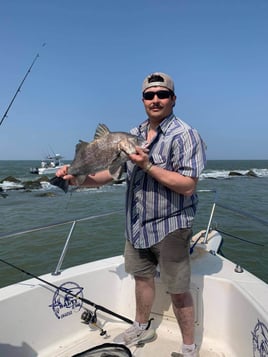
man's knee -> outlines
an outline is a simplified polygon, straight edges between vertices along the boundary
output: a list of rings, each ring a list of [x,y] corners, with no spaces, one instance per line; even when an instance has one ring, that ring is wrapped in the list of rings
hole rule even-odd
[[[173,305],[177,308],[181,308],[193,306],[193,301],[191,293],[188,291],[183,293],[177,294],[171,294],[171,298]]]

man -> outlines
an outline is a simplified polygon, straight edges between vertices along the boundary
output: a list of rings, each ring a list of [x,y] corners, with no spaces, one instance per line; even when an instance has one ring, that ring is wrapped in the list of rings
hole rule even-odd
[[[125,267],[127,272],[133,275],[135,280],[136,308],[136,314],[134,324],[124,332],[115,338],[115,342],[129,344],[141,341],[145,342],[155,338],[155,332],[150,323],[150,315],[155,293],[154,279],[158,263],[160,267],[161,279],[166,285],[171,298],[173,309],[181,331],[183,343],[181,356],[188,357],[198,357],[197,347],[194,342],[194,309],[192,297],[189,289],[190,285],[190,268],[189,247],[192,234],[191,229],[197,206],[197,196],[195,192],[198,179],[205,165],[205,145],[197,131],[178,118],[173,114],[176,98],[173,80],[166,74],[158,72],[152,74],[145,78],[142,87],[143,102],[148,119],[130,132],[141,136],[148,141],[148,151],[137,146],[135,154],[130,155],[127,164],[126,224]],[[111,182],[111,177],[108,171],[102,171],[93,176],[88,176],[83,186],[97,186]],[[66,174],[66,170],[59,170],[57,175],[69,179],[75,184],[74,178]]]

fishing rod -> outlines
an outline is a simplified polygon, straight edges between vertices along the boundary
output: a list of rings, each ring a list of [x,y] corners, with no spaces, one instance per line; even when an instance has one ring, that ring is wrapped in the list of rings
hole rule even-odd
[[[25,274],[40,281],[45,284],[57,290],[59,290],[65,293],[67,292],[69,295],[83,302],[84,303],[89,305],[95,308],[96,311],[99,310],[106,313],[111,315],[130,324],[133,324],[133,321],[128,318],[114,312],[114,311],[110,310],[107,308],[97,304],[87,299],[74,294],[70,291],[65,288],[63,288],[52,283],[39,277],[38,276],[19,267],[13,264],[8,262],[5,260],[0,258],[0,262],[1,262]]]
[[[7,109],[4,114],[0,122],[0,127],[7,116],[8,113],[16,97],[20,91],[24,82],[29,74],[32,68],[37,60],[39,56],[39,53],[37,53],[29,68],[26,73],[21,82],[16,92],[7,108]],[[41,46],[43,47],[47,44],[45,43]]]

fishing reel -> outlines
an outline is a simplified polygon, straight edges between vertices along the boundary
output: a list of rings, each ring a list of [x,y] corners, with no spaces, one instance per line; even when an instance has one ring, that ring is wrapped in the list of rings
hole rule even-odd
[[[89,310],[85,309],[86,310],[82,313],[81,318],[82,321],[87,324],[95,324],[97,321],[96,309],[94,312],[94,313]]]
[[[85,323],[89,325],[91,325],[95,327],[100,330],[100,336],[104,336],[107,335],[107,331],[103,330],[97,323],[97,317],[96,310],[93,312],[87,309],[85,309],[81,316],[81,320]]]

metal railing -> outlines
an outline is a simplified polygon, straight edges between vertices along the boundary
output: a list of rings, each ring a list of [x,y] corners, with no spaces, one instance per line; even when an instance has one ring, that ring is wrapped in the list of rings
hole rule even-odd
[[[211,229],[213,217],[214,217],[216,206],[224,209],[228,211],[239,215],[245,217],[252,219],[252,220],[263,224],[264,225],[268,226],[268,221],[250,213],[243,210],[237,209],[224,204],[218,202],[218,195],[216,190],[205,189],[203,190],[199,190],[197,191],[201,193],[204,192],[212,193],[214,194],[214,198],[211,210],[209,219],[204,238],[203,243],[206,244],[208,239],[208,235]],[[266,245],[260,243],[252,242],[243,238],[237,236],[226,232],[216,228],[216,230],[220,233],[233,238],[243,241],[247,243],[264,247]]]
[[[65,240],[65,242],[55,269],[53,275],[60,275],[62,265],[68,249],[69,244],[77,223],[83,221],[96,220],[96,219],[113,215],[124,212],[122,210],[118,210],[116,211],[110,212],[92,216],[88,216],[69,220],[52,223],[48,225],[39,226],[31,228],[21,231],[10,232],[5,234],[0,234],[0,240],[11,237],[15,237],[29,233],[36,232],[44,230],[69,224],[71,224],[71,227]],[[207,243],[209,233],[211,230],[212,223],[215,212],[216,206],[245,217],[247,217],[268,226],[268,221],[253,215],[247,212],[222,204],[218,202],[218,196],[216,190],[204,189],[202,190],[198,190],[198,193],[202,193],[206,192],[214,194],[214,198],[206,230],[203,236],[204,238],[202,242]],[[228,233],[223,231],[216,228],[217,231],[230,237],[241,240],[245,242],[261,246],[265,245],[248,241],[244,239]],[[197,243],[196,241],[194,245]]]
[[[52,274],[53,275],[59,275],[61,272],[61,268],[68,249],[69,244],[73,233],[77,223],[80,222],[84,221],[95,220],[99,218],[105,217],[117,214],[122,212],[124,210],[118,210],[116,211],[110,212],[92,216],[88,216],[71,220],[68,220],[54,223],[47,225],[34,227],[22,231],[8,232],[10,233],[0,235],[0,240],[12,237],[14,237],[26,234],[40,231],[69,224],[71,224],[71,227],[66,238],[62,251],[55,270]]]

